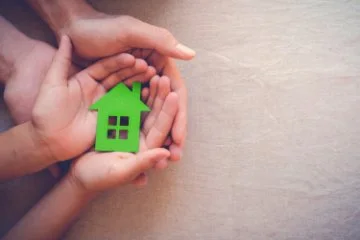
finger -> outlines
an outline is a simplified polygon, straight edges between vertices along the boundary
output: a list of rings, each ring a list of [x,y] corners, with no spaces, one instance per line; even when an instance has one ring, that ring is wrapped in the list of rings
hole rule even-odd
[[[135,64],[131,67],[126,68],[121,70],[114,73],[109,76],[104,80],[100,83],[104,86],[104,88],[108,90],[115,86],[118,83],[126,80],[136,75],[146,72],[148,67],[147,63],[144,60],[140,59],[135,59]]]
[[[164,75],[168,76],[171,80],[171,89],[174,91],[176,91],[181,88],[184,87],[184,80],[183,80],[175,62],[174,59],[168,58],[166,58],[164,59],[165,63],[165,67],[163,70],[163,75]]]
[[[157,73],[157,74],[162,75],[163,70],[168,58],[168,57],[163,55],[156,51],[153,51],[146,59],[149,65],[153,66],[156,69]]]
[[[54,164],[50,166],[49,165],[48,169],[53,177],[56,179],[58,179],[61,175],[61,171],[59,167],[55,164]]]
[[[145,87],[144,89],[143,87],[141,94],[141,98],[142,102],[144,102],[145,103],[148,99],[150,94],[149,89],[150,88]],[[148,112],[142,112],[141,115],[141,125],[143,124],[148,114]]]
[[[161,110],[165,100],[170,91],[170,81],[168,77],[164,76],[159,79],[157,93],[153,104],[151,110],[144,123],[143,130],[146,136],[150,130],[153,126]]]
[[[154,167],[156,163],[163,159],[170,157],[170,154],[168,150],[160,148],[148,150],[147,151],[139,153],[132,157],[123,160],[117,165],[117,169],[114,169],[114,173],[117,172],[122,178],[132,180],[136,178],[140,174]]]
[[[178,113],[177,113],[171,133],[173,140],[176,144],[181,145],[184,143],[186,137],[187,131],[187,93],[185,88],[176,91],[179,97],[179,104]]]
[[[170,159],[172,161],[178,161],[182,158],[183,154],[183,147],[175,144],[173,143],[169,148],[171,154]]]
[[[148,99],[150,94],[149,90],[150,89],[146,87],[142,89],[141,95],[141,99],[143,102],[147,102]]]
[[[115,55],[98,61],[84,70],[90,76],[94,79],[100,81],[104,79],[110,75],[111,74],[120,70],[124,68],[128,68],[134,65],[135,63],[135,59],[132,55],[125,53],[120,53],[122,54]]]
[[[142,173],[136,177],[132,182],[132,184],[136,186],[137,187],[142,187],[146,185],[148,181],[148,178],[146,174],[144,173]]]
[[[150,80],[150,85],[149,96],[146,104],[151,110],[157,92],[158,84],[160,77],[156,75]],[[149,115],[149,112],[144,112],[141,117],[141,120],[142,124],[145,122]]]
[[[167,159],[164,159],[160,160],[160,161],[156,163],[154,168],[158,170],[162,170],[167,168],[168,166],[168,161]]]
[[[61,85],[66,85],[69,74],[69,70],[71,65],[71,44],[70,40],[68,36],[64,35],[61,39],[58,51],[56,52],[51,65],[46,76],[44,80],[44,83],[54,85],[63,84]]]
[[[147,63],[155,68],[158,75],[161,75],[163,69],[166,63],[166,60],[168,57],[161,54],[157,51],[148,49],[136,49],[129,52],[136,58],[140,58],[144,59]]]
[[[148,49],[138,48],[134,50],[130,53],[136,58],[140,58],[146,60],[147,60],[148,57],[152,54],[153,50],[154,49]]]
[[[158,87],[158,83],[160,78],[158,75],[155,75],[150,81],[150,95],[148,99],[147,104],[149,108],[152,108],[153,103],[156,96]]]
[[[153,49],[155,49],[162,54],[168,56],[181,59],[187,60],[191,59],[196,55],[195,51],[179,43],[175,38],[168,30],[148,24],[137,19],[127,16],[125,20],[128,22],[123,26],[127,26],[125,33],[125,40],[126,38],[131,47]]]
[[[179,145],[183,145],[186,137],[187,129],[187,90],[185,86],[182,78],[174,60],[169,58],[168,58],[166,63],[166,67],[164,69],[163,74],[169,76],[171,79],[171,89],[177,93],[179,97],[179,108],[178,113],[175,119],[174,125],[171,132],[172,136],[174,142]]]
[[[159,147],[163,145],[171,130],[178,108],[178,97],[176,93],[172,92],[167,97],[160,112],[157,117],[153,125],[150,129],[146,137],[146,145],[151,148]]]
[[[155,99],[154,100],[152,107],[155,111],[159,112],[163,104],[163,103],[170,92],[170,79],[166,76],[161,76],[158,82],[158,86]]]
[[[125,83],[128,86],[133,86],[131,85],[135,82],[139,82],[144,83],[149,81],[156,73],[156,72],[155,68],[150,66],[150,67],[147,68],[146,72],[131,77],[126,80]]]
[[[171,137],[169,136],[168,136],[165,141],[164,144],[165,147],[169,147],[172,143]]]
[[[140,133],[140,141],[139,152],[147,151],[148,149],[146,145],[146,141],[145,136],[141,130]]]

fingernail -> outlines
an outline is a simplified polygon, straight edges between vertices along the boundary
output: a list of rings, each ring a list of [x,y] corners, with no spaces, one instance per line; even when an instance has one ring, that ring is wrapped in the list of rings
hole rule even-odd
[[[192,49],[184,45],[179,43],[179,44],[176,45],[176,48],[183,53],[190,56],[195,56],[196,54],[196,52]]]

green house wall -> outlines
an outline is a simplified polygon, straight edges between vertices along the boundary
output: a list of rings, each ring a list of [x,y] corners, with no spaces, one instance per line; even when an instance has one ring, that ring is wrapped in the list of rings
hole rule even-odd
[[[98,112],[97,133],[96,135],[95,150],[100,152],[103,151],[131,152],[138,152],[139,148],[140,130],[140,111],[131,111],[127,110],[126,112],[110,112],[104,111],[100,109]],[[119,129],[128,130],[128,139],[108,139],[108,129],[114,128],[108,124],[108,116],[117,116],[118,118],[121,116],[129,116],[129,126],[122,126],[116,128]],[[119,126],[119,118],[116,124]]]

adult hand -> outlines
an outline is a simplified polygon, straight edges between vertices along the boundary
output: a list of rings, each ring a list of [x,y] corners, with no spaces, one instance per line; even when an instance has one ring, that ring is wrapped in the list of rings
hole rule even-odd
[[[134,49],[147,49],[148,51],[155,50],[165,56],[186,60],[192,59],[196,54],[193,50],[179,43],[173,35],[168,30],[148,24],[132,17],[128,16],[114,16],[94,11],[90,14],[71,19],[69,23],[62,28],[58,30],[58,35],[68,35],[71,39],[76,53],[81,57],[85,59],[91,60],[113,55],[119,53],[130,51]]]

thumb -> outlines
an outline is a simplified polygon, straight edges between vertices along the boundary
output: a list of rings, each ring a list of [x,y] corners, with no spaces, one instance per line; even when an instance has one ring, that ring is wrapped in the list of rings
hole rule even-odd
[[[192,59],[196,55],[195,51],[178,42],[174,36],[166,29],[154,26],[131,17],[127,16],[127,24],[123,25],[128,27],[125,33],[125,37],[128,41],[129,47],[142,48],[155,49],[160,53],[166,56],[175,58],[179,59],[188,60]]]
[[[71,44],[70,40],[68,36],[62,36],[60,41],[59,48],[54,57],[45,79],[44,82],[54,85],[62,84],[66,84],[67,82],[67,78],[68,78],[71,65]]]
[[[124,179],[128,181],[132,181],[134,179],[140,174],[152,168],[158,162],[169,157],[170,157],[170,152],[168,150],[161,148],[155,148],[157,149],[153,149],[142,152],[137,154],[132,157],[123,160],[121,164],[117,165],[121,168],[118,169],[119,178]]]

